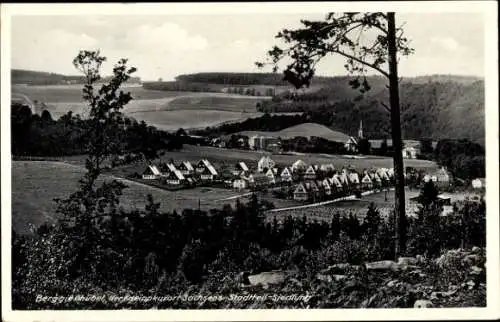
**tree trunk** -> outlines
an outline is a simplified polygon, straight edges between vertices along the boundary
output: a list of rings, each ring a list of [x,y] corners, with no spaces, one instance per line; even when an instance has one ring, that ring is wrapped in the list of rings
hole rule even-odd
[[[391,120],[391,128],[394,152],[393,158],[394,162],[395,188],[395,210],[397,222],[396,227],[396,257],[406,254],[406,238],[407,222],[405,204],[405,196],[404,169],[402,153],[403,144],[402,142],[400,114],[399,95],[399,84],[397,66],[396,29],[395,26],[395,16],[394,12],[387,13],[388,21],[388,43],[389,65],[389,84],[390,98]]]

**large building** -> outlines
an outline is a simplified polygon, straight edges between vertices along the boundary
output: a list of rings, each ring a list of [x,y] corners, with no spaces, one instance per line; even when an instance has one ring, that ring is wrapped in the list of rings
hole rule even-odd
[[[249,148],[253,150],[277,150],[281,146],[281,142],[280,138],[264,136],[256,135],[249,138]]]

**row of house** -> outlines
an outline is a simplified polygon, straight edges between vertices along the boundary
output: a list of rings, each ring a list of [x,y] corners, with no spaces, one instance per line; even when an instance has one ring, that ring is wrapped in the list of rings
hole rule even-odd
[[[382,187],[384,183],[388,186],[394,176],[394,169],[381,168],[377,169],[365,170],[359,173],[351,169],[344,169],[340,172],[333,175],[322,180],[304,179],[306,180],[297,184],[293,193],[294,200],[301,201],[305,201],[320,196],[320,195],[329,196],[336,192],[348,193],[354,190],[369,190],[378,187]]]
[[[176,165],[172,162],[167,163],[163,163],[159,165],[149,164],[142,174],[142,180],[161,180],[171,185],[194,184],[199,181],[214,181],[219,175],[217,171],[211,163],[207,159],[201,160],[195,165],[188,161],[184,161]]]

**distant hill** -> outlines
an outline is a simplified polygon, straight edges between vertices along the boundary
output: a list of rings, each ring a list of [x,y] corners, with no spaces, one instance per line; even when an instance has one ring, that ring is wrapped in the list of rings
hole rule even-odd
[[[402,128],[404,136],[410,139],[418,139],[425,137],[436,139],[452,138],[466,138],[484,145],[485,136],[484,125],[485,109],[484,80],[465,76],[444,76],[438,75],[413,78],[404,78],[400,86],[400,95]],[[378,77],[369,77],[368,81],[372,89],[363,95],[348,86],[349,77],[335,79],[316,92],[299,94],[295,97],[288,94],[282,94],[266,105],[266,110],[272,112],[280,112],[323,111],[328,125],[342,132],[351,134],[355,133],[362,119],[366,136],[378,139],[390,136],[390,116],[381,103],[388,104],[388,94],[385,79]]]
[[[84,80],[83,76],[75,75],[66,75],[54,73],[47,72],[26,70],[16,69],[11,69],[11,84],[43,85],[50,85],[73,84],[82,84]],[[129,83],[140,83],[140,77],[134,77],[129,80]],[[108,80],[112,76],[105,76],[102,81]]]
[[[290,139],[296,137],[318,137],[326,139],[332,141],[340,142],[344,142],[348,140],[349,136],[343,133],[329,129],[329,128],[323,125],[315,123],[304,123],[298,125],[287,128],[280,131],[273,132],[257,131],[247,131],[241,132],[238,134],[249,136],[257,135],[273,137],[279,137],[283,139]]]
[[[178,75],[175,79],[179,82],[220,84],[225,85],[261,85],[284,86],[290,86],[290,84],[283,80],[283,75],[278,73],[235,73],[213,72],[208,72],[204,73],[184,74]],[[325,77],[319,76],[315,79],[315,83],[322,83],[330,81],[330,77]]]

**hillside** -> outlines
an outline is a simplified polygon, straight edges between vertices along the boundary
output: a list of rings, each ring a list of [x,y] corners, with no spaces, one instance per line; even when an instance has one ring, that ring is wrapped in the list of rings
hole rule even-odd
[[[274,132],[256,131],[248,131],[240,132],[239,134],[248,136],[259,135],[273,137],[279,137],[283,139],[290,139],[296,137],[318,137],[326,139],[332,141],[340,142],[344,142],[348,140],[349,136],[343,133],[336,131],[334,131],[323,125],[315,123],[304,123],[298,125],[287,128],[283,130]]]
[[[38,71],[25,70],[17,69],[11,69],[11,84],[43,85],[73,84],[83,84],[83,77],[78,75],[65,75],[61,74]],[[129,81],[129,83],[139,83],[141,78],[137,77],[132,77]],[[104,77],[102,81],[107,81],[110,77]]]
[[[471,78],[463,78],[459,81],[451,80],[444,82],[433,81],[431,77],[427,78],[420,77],[414,82],[410,79],[405,79],[400,86],[401,115],[403,135],[410,139],[419,139],[423,137],[430,137],[434,139],[455,138],[468,138],[483,145],[485,136],[484,127],[484,81]],[[368,80],[372,88],[369,92],[362,96],[356,91],[349,87],[347,78],[330,83],[315,93],[300,94],[296,97],[282,95],[266,106],[267,111],[274,112],[288,112],[311,111],[323,114],[324,119],[329,121],[325,124],[347,134],[355,134],[358,128],[360,120],[363,120],[365,134],[372,138],[381,138],[389,136],[390,116],[380,102],[388,103],[388,96],[384,79],[371,77]]]

